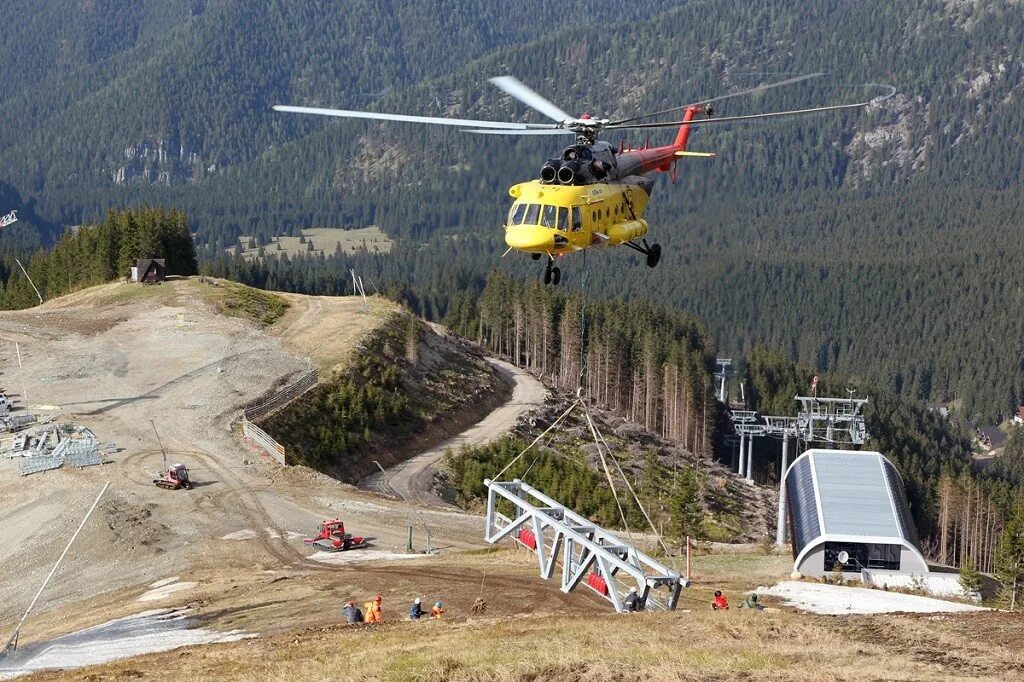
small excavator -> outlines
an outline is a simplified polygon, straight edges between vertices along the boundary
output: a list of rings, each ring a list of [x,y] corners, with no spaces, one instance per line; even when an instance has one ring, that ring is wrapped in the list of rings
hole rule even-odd
[[[347,533],[342,520],[335,519],[322,522],[319,533],[315,538],[306,538],[304,543],[326,552],[336,552],[365,547],[367,543],[365,538]]]

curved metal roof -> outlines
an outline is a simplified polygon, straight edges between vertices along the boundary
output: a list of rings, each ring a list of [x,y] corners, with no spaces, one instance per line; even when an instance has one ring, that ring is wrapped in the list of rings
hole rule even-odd
[[[794,554],[798,556],[819,540],[835,540],[898,544],[912,548],[920,553],[902,481],[894,466],[880,452],[819,449],[810,449],[795,459],[786,473],[786,489],[793,531]]]

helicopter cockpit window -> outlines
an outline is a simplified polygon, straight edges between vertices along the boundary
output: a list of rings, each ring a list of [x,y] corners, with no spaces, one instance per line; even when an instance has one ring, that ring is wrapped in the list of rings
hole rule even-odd
[[[523,224],[534,225],[538,224],[540,205],[534,204],[529,204],[528,206]]]
[[[541,225],[544,227],[552,228],[556,227],[556,206],[544,205],[542,211]]]
[[[511,208],[508,221],[508,225],[518,225],[522,224],[526,209],[526,204],[518,203]]]
[[[572,231],[576,232],[582,230],[582,215],[580,207],[576,206],[572,206]]]
[[[557,229],[561,231],[566,231],[569,229],[568,220],[568,209],[564,207],[559,207],[558,209]]]

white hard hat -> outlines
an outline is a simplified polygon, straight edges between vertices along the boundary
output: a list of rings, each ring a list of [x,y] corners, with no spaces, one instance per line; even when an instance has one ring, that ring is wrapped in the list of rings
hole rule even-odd
[[[635,593],[637,592],[637,588],[635,587],[630,587],[629,592],[631,593]]]
[[[416,598],[414,601],[415,604],[419,604],[421,603],[421,599],[420,598]]]

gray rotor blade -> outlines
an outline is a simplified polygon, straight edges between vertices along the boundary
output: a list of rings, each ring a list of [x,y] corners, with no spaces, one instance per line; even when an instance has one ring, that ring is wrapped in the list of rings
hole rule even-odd
[[[461,132],[489,135],[514,135],[518,136],[529,135],[575,135],[574,131],[566,129],[530,129],[526,130],[516,129],[507,129],[503,130],[497,129],[481,129],[463,128]]]
[[[792,116],[829,111],[859,108],[866,106],[876,101],[883,101],[895,95],[896,88],[888,85],[872,84],[872,86],[888,88],[892,91],[885,95],[861,102],[812,108],[727,117],[702,119],[692,121],[693,125],[701,125],[748,121],[754,120]],[[678,128],[683,123],[679,121],[664,122],[625,124],[613,124],[606,126],[606,129],[636,129],[674,127]]]
[[[556,127],[552,124],[531,124],[465,119],[394,114],[298,106],[276,105],[272,109],[281,112],[311,114],[335,117],[421,123],[455,126],[469,126],[481,128],[524,130],[532,128],[544,129]]]
[[[613,122],[613,125],[628,123],[644,119],[684,110],[689,107],[704,104],[708,104],[733,98],[749,95],[792,84],[825,75],[824,73],[820,72],[800,76],[747,89],[692,103],[620,120]]]
[[[551,119],[560,123],[573,118],[557,106],[512,76],[490,77],[490,82],[503,91]]]

